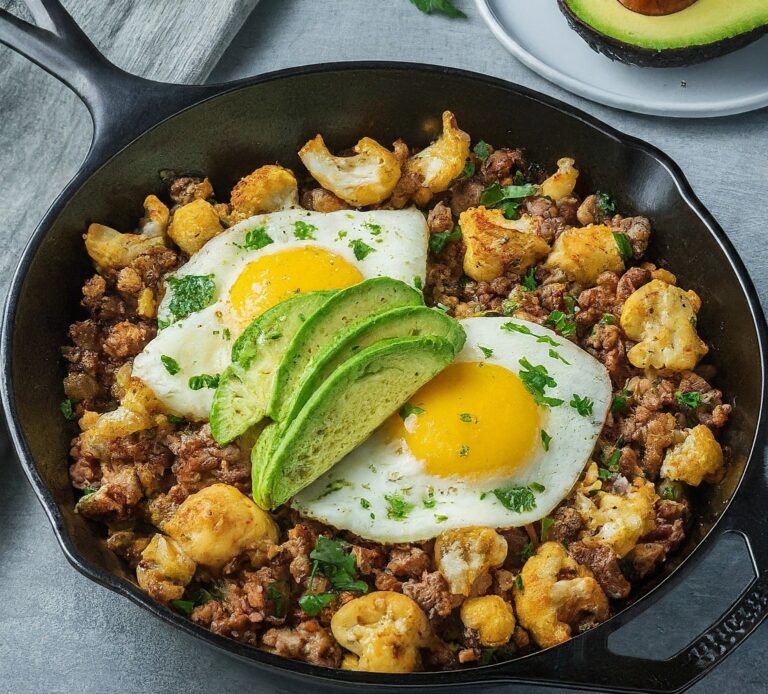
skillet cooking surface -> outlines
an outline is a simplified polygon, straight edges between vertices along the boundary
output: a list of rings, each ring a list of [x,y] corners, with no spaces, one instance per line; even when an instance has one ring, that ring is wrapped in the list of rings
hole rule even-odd
[[[95,117],[96,142],[82,170],[49,211],[25,251],[8,297],[2,339],[4,408],[20,460],[53,525],[63,551],[78,570],[185,631],[238,656],[303,679],[315,675],[342,683],[437,686],[519,681],[566,683],[593,689],[673,691],[697,679],[736,646],[762,621],[768,608],[768,524],[759,511],[767,486],[761,457],[761,408],[764,392],[765,323],[752,284],[725,235],[695,197],[676,165],[654,148],[619,133],[575,109],[502,81],[456,70],[401,64],[362,63],[299,68],[214,87],[184,87],[147,82],[124,74],[97,56],[54,2],[48,1],[58,29],[68,37],[50,58],[37,43],[17,34],[20,24],[0,13],[0,40],[13,45],[80,90]],[[426,145],[439,130],[439,116],[445,108],[454,111],[464,130],[493,144],[526,147],[530,158],[552,168],[559,157],[573,156],[582,172],[580,190],[611,190],[620,209],[648,216],[655,227],[649,257],[671,268],[683,284],[702,296],[701,333],[712,349],[707,360],[719,367],[715,384],[736,407],[724,441],[731,449],[731,463],[723,484],[700,490],[695,500],[699,520],[673,559],[611,620],[561,646],[493,666],[459,671],[390,676],[328,670],[275,656],[213,634],[148,598],[131,582],[92,526],[74,513],[66,462],[70,433],[62,426],[59,408],[63,372],[59,354],[69,324],[83,315],[78,308],[82,281],[93,272],[82,244],[82,232],[94,220],[119,228],[131,228],[147,192],[161,192],[158,170],[205,171],[217,189],[228,189],[257,165],[276,161],[299,169],[295,149],[321,129],[331,150],[344,149],[364,134],[387,144],[402,136],[410,145]],[[690,647],[661,663],[612,654],[607,648],[608,635],[674,583],[682,579],[694,551],[699,556],[717,537],[717,530],[746,532],[760,574],[724,618]],[[738,501],[719,522],[734,495]],[[167,116],[143,135],[139,132]],[[744,472],[750,479],[739,488]]]

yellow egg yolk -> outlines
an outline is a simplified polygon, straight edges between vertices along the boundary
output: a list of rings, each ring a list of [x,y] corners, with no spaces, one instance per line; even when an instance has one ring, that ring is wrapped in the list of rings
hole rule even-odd
[[[411,414],[405,420],[400,416],[393,417],[394,434],[404,439],[412,454],[425,465],[425,470],[430,474],[442,477],[480,477],[487,478],[509,474],[524,466],[539,435],[539,410],[531,395],[517,375],[498,365],[476,362],[458,362],[449,366],[414,395],[409,402]]]
[[[311,246],[299,246],[260,256],[246,266],[232,286],[229,295],[230,312],[229,323],[234,334],[239,335],[253,319],[277,304],[298,293],[345,288],[360,282],[364,279],[359,269],[340,256],[322,248]]]

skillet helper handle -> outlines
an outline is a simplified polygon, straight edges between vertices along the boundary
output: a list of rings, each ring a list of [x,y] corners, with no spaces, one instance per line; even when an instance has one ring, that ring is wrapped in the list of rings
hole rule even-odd
[[[717,621],[677,653],[665,660],[652,660],[614,653],[609,648],[608,639],[612,631],[621,627],[620,623],[612,629],[597,628],[558,648],[500,667],[498,673],[489,673],[488,680],[515,681],[514,672],[520,662],[520,678],[530,681],[532,673],[540,681],[564,684],[591,690],[656,692],[663,693],[681,691],[705,675],[738,647],[768,617],[768,519],[765,513],[765,500],[768,496],[768,477],[763,463],[758,454],[748,467],[737,497],[713,532],[720,533],[737,533],[745,539],[756,576]]]
[[[58,0],[24,0],[37,25],[32,24],[0,8],[0,42],[24,56],[67,85],[87,106],[94,124],[93,142],[84,166],[99,164],[153,125],[204,97],[208,89],[202,86],[168,84],[145,79],[129,73],[114,65],[102,55]]]

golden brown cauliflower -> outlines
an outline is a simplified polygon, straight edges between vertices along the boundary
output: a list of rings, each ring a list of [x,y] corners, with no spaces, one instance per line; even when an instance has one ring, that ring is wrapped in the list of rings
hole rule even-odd
[[[531,217],[525,214],[519,220],[507,220],[501,210],[479,207],[467,209],[460,216],[459,224],[466,249],[464,260],[464,272],[473,279],[480,281],[491,281],[501,275],[507,269],[518,274],[524,274],[527,269],[548,254],[551,247],[535,233],[535,226]]]
[[[196,568],[195,562],[185,555],[177,543],[170,538],[156,533],[141,554],[141,559],[136,570],[137,580],[140,587],[152,597],[158,601],[166,603],[181,598],[187,585],[193,578]]]
[[[179,507],[171,519],[164,524],[163,531],[173,538],[188,556],[198,563],[213,569],[219,569],[230,560],[245,551],[254,551],[261,555],[278,537],[277,526],[268,513],[256,506],[254,502],[233,486],[218,483],[207,487],[188,497]]]
[[[480,645],[486,647],[500,647],[508,642],[514,632],[516,623],[514,613],[510,605],[497,595],[487,595],[479,597],[470,598],[463,603],[460,612],[460,618],[466,628],[476,631]]]
[[[309,172],[324,188],[354,207],[360,207],[381,203],[389,197],[401,176],[400,163],[395,154],[387,149],[371,138],[363,138],[354,146],[355,156],[338,157],[331,154],[320,134],[306,143],[299,152],[299,156]]]
[[[463,528],[446,530],[437,537],[434,548],[436,565],[447,582],[452,594],[469,596],[476,581],[487,574],[490,569],[502,566],[507,554],[507,544],[505,539],[491,528],[483,527],[467,527]]]
[[[452,181],[460,175],[469,156],[470,136],[459,128],[454,114],[446,110],[442,115],[442,133],[436,141],[407,160],[403,168],[403,176],[416,177],[421,181],[421,186],[412,196],[417,205],[425,206],[434,194],[447,190]]]
[[[149,237],[161,237],[165,235],[169,224],[170,212],[167,206],[154,195],[148,195],[144,201],[144,206],[145,214],[139,222],[139,229],[142,235]]]
[[[724,458],[722,448],[709,428],[703,425],[698,425],[686,431],[684,440],[667,450],[661,469],[661,476],[671,480],[680,481],[693,486],[698,486],[702,481],[709,482],[716,482],[720,480],[724,467]]]
[[[569,279],[585,287],[596,285],[597,277],[604,271],[622,273],[625,266],[611,228],[603,225],[592,225],[584,227],[567,228],[556,240],[544,266],[549,269],[561,269]]]
[[[550,541],[540,545],[535,555],[524,564],[520,580],[516,584],[514,590],[516,612],[521,625],[530,632],[537,644],[543,648],[554,646],[568,640],[575,630],[585,624],[596,624],[608,617],[608,599],[588,568],[579,564],[568,555],[561,543]],[[558,580],[558,574],[572,576]]]
[[[557,201],[572,194],[576,184],[580,172],[574,167],[575,161],[569,158],[563,158],[557,161],[558,171],[548,178],[540,185],[539,195],[550,197],[552,200]]]
[[[575,504],[588,529],[582,539],[586,545],[609,544],[619,557],[623,557],[632,550],[640,538],[655,527],[655,503],[658,498],[653,483],[637,476],[625,496],[609,493],[599,493],[588,497],[580,493],[576,495]]]
[[[332,633],[340,645],[358,656],[358,660],[345,659],[346,668],[369,672],[385,672],[389,673],[412,672],[421,669],[420,649],[429,646],[433,639],[428,619],[422,610],[411,598],[399,593],[388,591],[377,591],[352,600],[341,607],[333,616],[331,622]]]
[[[708,351],[708,347],[699,337],[696,330],[696,315],[702,302],[694,291],[686,291],[655,278],[631,294],[624,303],[620,320],[621,326],[629,339],[639,342],[627,353],[628,360],[638,368],[670,369],[676,371],[691,370]]]
[[[172,240],[186,253],[191,255],[199,250],[203,245],[223,231],[218,215],[213,205],[202,199],[197,199],[177,209],[173,217],[168,233]]]
[[[231,204],[234,216],[244,219],[257,214],[269,213],[298,206],[298,186],[295,176],[290,170],[278,165],[266,165],[257,169],[237,183],[231,194]]]

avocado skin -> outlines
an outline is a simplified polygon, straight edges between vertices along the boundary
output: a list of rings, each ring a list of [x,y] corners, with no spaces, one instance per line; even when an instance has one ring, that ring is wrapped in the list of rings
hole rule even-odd
[[[644,67],[670,68],[687,66],[707,61],[745,47],[768,33],[768,26],[758,27],[754,30],[715,42],[687,47],[656,50],[635,46],[604,34],[593,27],[574,14],[566,0],[558,0],[558,5],[572,29],[576,31],[593,50],[619,62]]]
[[[285,502],[329,469],[364,440],[423,385],[454,360],[454,346],[443,337],[421,336],[382,340],[364,349],[341,365],[315,392],[294,420],[288,425],[265,464],[262,457],[270,442],[262,448],[257,444],[252,455],[252,462],[257,470],[254,479],[254,496],[260,504],[274,508]]]
[[[439,310],[422,306],[403,306],[375,315],[359,323],[354,324],[338,335],[336,339],[317,355],[305,370],[285,419],[286,424],[293,420],[318,387],[347,359],[352,357],[359,349],[363,349],[383,339],[414,336],[435,336],[447,338],[453,346],[455,355],[464,347],[466,335],[459,322]]]

